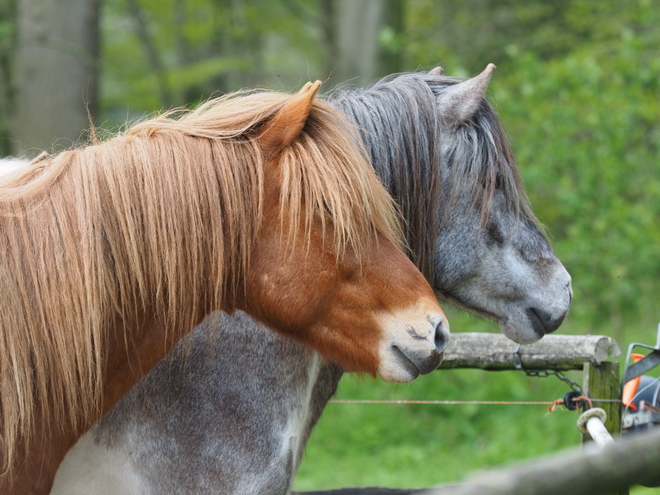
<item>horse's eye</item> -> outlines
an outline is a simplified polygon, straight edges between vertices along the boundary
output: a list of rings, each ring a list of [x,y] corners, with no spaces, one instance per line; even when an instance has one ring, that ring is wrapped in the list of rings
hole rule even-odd
[[[501,189],[503,185],[503,176],[501,172],[497,172],[495,179],[495,188],[497,189]]]
[[[324,214],[332,218],[333,216],[334,218],[334,213],[332,209],[328,203],[324,201],[322,206]]]

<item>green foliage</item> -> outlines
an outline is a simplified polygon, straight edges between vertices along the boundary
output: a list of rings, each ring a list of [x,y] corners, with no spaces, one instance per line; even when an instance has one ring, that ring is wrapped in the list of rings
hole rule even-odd
[[[660,224],[660,167],[658,163],[660,148],[660,108],[657,104],[660,87],[660,60],[653,56],[660,41],[657,28],[660,18],[650,6],[642,10],[634,29],[628,24],[618,21],[616,36],[581,46],[565,57],[543,62],[531,51],[514,56],[515,67],[493,83],[493,94],[513,140],[535,210],[551,232],[556,250],[573,275],[575,292],[573,316],[593,332],[605,325],[638,318],[641,313],[652,313],[652,319],[660,318],[657,293],[660,288]]]
[[[109,0],[104,3],[103,20],[103,53],[102,108],[105,125],[116,126],[128,117],[132,118],[165,108],[195,103],[219,92],[235,91],[243,87],[270,86],[291,89],[307,79],[311,61],[321,58],[321,49],[310,41],[311,0],[291,0],[276,2],[265,0]]]

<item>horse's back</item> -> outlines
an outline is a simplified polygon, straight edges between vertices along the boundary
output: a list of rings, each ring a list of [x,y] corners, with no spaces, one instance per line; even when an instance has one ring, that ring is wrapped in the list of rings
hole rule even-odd
[[[15,158],[7,157],[5,158],[0,158],[0,186],[4,183],[6,183],[24,171],[29,166],[30,162],[29,160],[22,158]]]

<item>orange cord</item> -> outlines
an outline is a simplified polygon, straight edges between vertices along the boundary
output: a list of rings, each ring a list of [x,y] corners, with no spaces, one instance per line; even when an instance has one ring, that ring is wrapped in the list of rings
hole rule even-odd
[[[636,411],[637,409],[633,402],[634,397],[636,396],[641,378],[641,375],[625,383],[622,392],[622,403],[628,408],[632,410]],[[644,358],[646,356],[642,354],[632,353],[631,356],[635,363]]]

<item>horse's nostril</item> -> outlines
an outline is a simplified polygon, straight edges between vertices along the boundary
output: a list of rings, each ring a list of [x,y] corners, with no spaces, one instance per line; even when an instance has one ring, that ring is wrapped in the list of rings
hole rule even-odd
[[[548,312],[538,308],[527,308],[526,313],[534,329],[539,336],[554,332],[561,324],[564,318],[565,314],[557,318],[554,317]]]
[[[448,333],[445,327],[445,324],[443,318],[436,324],[435,331],[435,336],[434,341],[436,350],[440,353],[444,351],[448,341]]]

